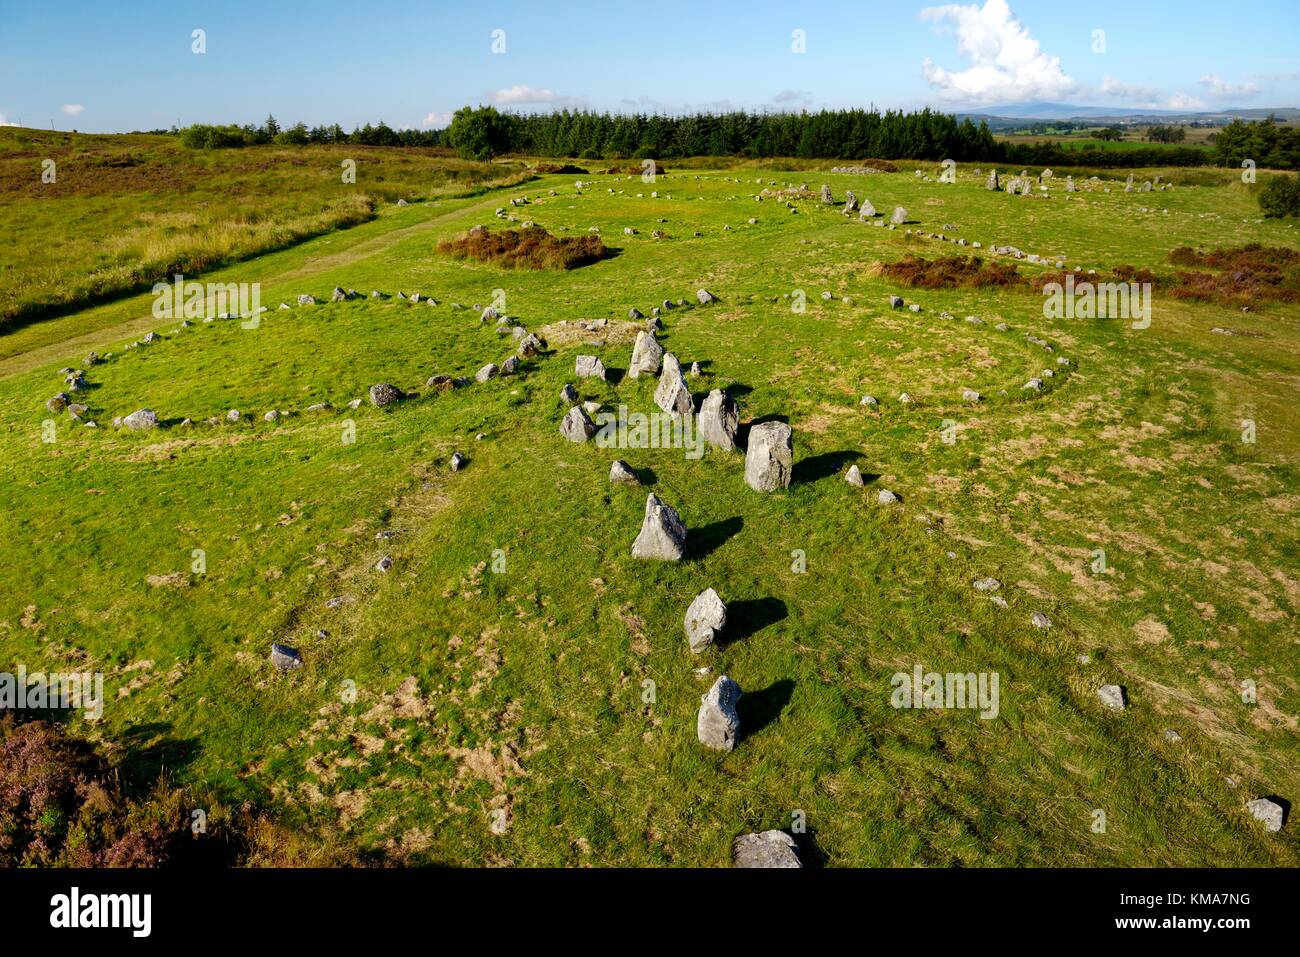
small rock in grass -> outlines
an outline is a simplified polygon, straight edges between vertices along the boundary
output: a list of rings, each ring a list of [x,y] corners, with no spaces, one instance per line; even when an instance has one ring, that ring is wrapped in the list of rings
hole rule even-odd
[[[145,430],[157,427],[158,421],[157,415],[153,410],[145,408],[136,411],[123,418],[122,424],[132,430]]]
[[[639,480],[634,472],[628,464],[622,460],[616,460],[612,463],[609,475],[609,481],[614,484],[619,484],[636,485],[640,484]]]
[[[1031,623],[1035,628],[1042,629],[1046,629],[1052,627],[1052,621],[1048,616],[1040,611],[1034,611],[1031,616]]]
[[[883,505],[898,503],[900,500],[896,493],[889,490],[881,490],[878,494],[878,504]]]
[[[1098,691],[1098,696],[1103,705],[1111,710],[1120,711],[1126,709],[1126,695],[1122,686],[1112,684],[1102,686]]]
[[[369,393],[370,402],[376,407],[382,407],[399,401],[404,397],[404,393],[396,387],[387,383],[381,383],[370,386]]]
[[[770,830],[764,832],[741,835],[733,843],[733,865],[738,868],[774,868],[797,869],[803,866],[798,856],[798,849],[793,837],[781,830]]]
[[[386,572],[391,569],[394,560],[389,556],[383,556],[377,563],[374,570],[381,572]]]
[[[1282,805],[1268,798],[1257,798],[1247,803],[1246,808],[1253,818],[1263,824],[1266,831],[1271,832],[1279,832],[1283,825],[1285,813]]]
[[[296,649],[280,644],[273,644],[271,648],[271,662],[280,671],[296,670],[302,667],[302,659],[300,654]]]
[[[977,591],[984,592],[997,591],[1001,586],[1001,582],[995,578],[989,577],[982,577],[977,579],[973,582],[973,586]]]
[[[845,475],[845,479],[849,484],[860,487],[864,486],[864,480],[859,468],[856,464],[850,466]]]
[[[454,472],[461,470],[466,465],[466,458],[458,451],[452,454],[450,461],[450,469]]]

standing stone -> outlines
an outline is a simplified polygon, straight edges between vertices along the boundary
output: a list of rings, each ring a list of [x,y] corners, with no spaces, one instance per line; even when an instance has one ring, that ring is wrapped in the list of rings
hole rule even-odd
[[[560,396],[563,402],[570,404],[575,404],[578,400],[578,394],[572,384],[566,383],[562,389]]]
[[[671,352],[663,355],[662,372],[659,383],[654,394],[654,401],[663,411],[671,415],[687,415],[694,412],[693,400],[677,359]]]
[[[499,367],[494,363],[489,363],[476,372],[474,377],[477,382],[482,383],[496,377],[501,371]]]
[[[865,199],[861,201],[861,206],[859,212],[859,221],[866,221],[876,216],[877,212],[874,206],[867,200]]]
[[[686,529],[675,510],[650,492],[647,499],[642,527],[632,546],[633,557],[678,561],[684,556],[686,541]]]
[[[745,481],[752,488],[762,493],[790,487],[793,469],[792,430],[788,424],[780,422],[767,422],[752,426],[750,430],[745,462]]]
[[[990,172],[986,182],[986,190],[995,191],[999,189],[999,178],[997,170],[995,169]]]
[[[1066,189],[1067,193],[1072,193],[1076,191],[1074,182],[1072,176],[1067,176]]]
[[[402,391],[389,383],[381,383],[372,386],[369,390],[369,398],[374,407],[381,407],[399,401],[404,397]]]
[[[685,632],[691,651],[697,653],[709,646],[713,645],[725,626],[726,620],[726,608],[713,588],[708,588],[694,599],[688,609],[684,621]]]
[[[900,207],[896,207],[891,217],[891,223],[894,225],[901,225],[907,220],[908,212],[904,207],[898,206]]]
[[[331,295],[331,301],[336,302],[347,300],[347,293],[340,287],[335,287]]]
[[[1266,831],[1277,832],[1281,830],[1284,819],[1284,808],[1274,801],[1267,798],[1258,798],[1247,803],[1246,808],[1255,820],[1262,822]]]
[[[864,480],[859,468],[856,464],[850,466],[844,478],[849,484],[860,487],[864,486]]]
[[[820,191],[821,202],[828,205],[833,205],[835,201],[834,200],[831,189],[828,184],[822,184]]]
[[[702,698],[697,720],[697,735],[700,742],[711,749],[727,751],[733,750],[739,734],[740,724],[736,706],[743,693],[739,685],[724,674],[720,677]]]
[[[852,190],[846,191],[846,200],[842,211],[844,215],[849,215],[858,210],[859,206],[858,200]]]
[[[560,429],[563,436],[573,442],[580,443],[588,441],[596,431],[596,427],[584,409],[576,405],[571,408],[562,421]]]
[[[697,290],[696,296],[698,302],[702,305],[708,304],[716,301],[716,297],[706,289],[701,288]]]
[[[628,371],[629,378],[637,378],[643,373],[656,376],[660,370],[664,354],[663,348],[651,333],[640,331],[637,335]]]
[[[629,465],[624,460],[616,460],[612,463],[609,475],[609,481],[614,484],[621,484],[636,485],[640,484],[639,480]]]
[[[797,869],[803,866],[798,856],[796,843],[790,835],[780,830],[771,830],[763,832],[742,835],[733,842],[733,865],[738,868],[774,868]]]
[[[576,357],[575,368],[575,375],[581,378],[591,377],[604,380],[606,376],[605,368],[598,357],[587,355],[580,355]]]
[[[707,396],[702,405],[698,422],[699,434],[705,441],[728,451],[734,451],[737,447],[735,442],[739,422],[738,409],[734,400],[721,389],[715,389]]]

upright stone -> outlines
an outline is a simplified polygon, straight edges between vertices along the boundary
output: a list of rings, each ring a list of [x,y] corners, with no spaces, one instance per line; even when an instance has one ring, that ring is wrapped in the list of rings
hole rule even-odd
[[[647,499],[642,527],[632,546],[633,557],[675,561],[679,561],[685,553],[686,529],[675,510],[667,505],[651,492]]]
[[[901,225],[907,220],[908,212],[904,207],[898,206],[900,207],[896,207],[891,217],[891,224],[896,225]]]
[[[997,170],[995,169],[990,172],[986,182],[986,190],[995,191],[999,189],[999,178]]]
[[[708,588],[694,599],[688,609],[684,621],[684,627],[691,651],[697,653],[714,644],[726,625],[726,608],[713,588]]]
[[[697,734],[699,741],[707,747],[716,750],[730,751],[734,749],[740,730],[740,720],[736,709],[743,692],[739,685],[723,674],[702,698],[697,720]]]
[[[738,409],[734,400],[721,389],[714,389],[706,398],[702,404],[698,424],[700,436],[706,441],[728,451],[733,451],[737,448],[735,440],[739,424]]]
[[[828,205],[833,205],[835,201],[834,200],[831,189],[828,184],[822,184],[820,191],[821,202]]]
[[[745,464],[745,481],[752,488],[762,493],[790,487],[793,469],[792,430],[788,424],[774,421],[755,425],[750,429]]]
[[[866,221],[876,216],[877,212],[874,206],[867,200],[865,199],[861,201],[861,206],[859,212],[859,221]]]
[[[671,415],[687,415],[694,412],[693,400],[677,359],[671,352],[663,355],[661,378],[654,394],[654,401],[663,411]]]
[[[637,378],[643,373],[650,375],[655,375],[659,373],[664,354],[663,348],[657,341],[653,335],[645,331],[639,331],[637,335],[628,371],[629,378]]]
[[[581,378],[590,377],[604,380],[606,376],[606,371],[599,357],[587,355],[578,355],[575,362],[575,375]]]

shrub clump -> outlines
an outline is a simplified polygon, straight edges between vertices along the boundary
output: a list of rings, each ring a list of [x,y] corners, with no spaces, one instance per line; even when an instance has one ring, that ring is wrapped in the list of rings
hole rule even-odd
[[[547,174],[584,175],[588,174],[588,169],[572,164],[565,164],[543,163],[535,167],[532,172],[539,175]]]
[[[1171,291],[1176,298],[1206,301],[1224,304],[1247,304],[1257,301],[1273,301],[1292,302],[1300,301],[1300,252],[1283,247],[1271,247],[1255,243],[1240,247],[1212,250],[1204,253],[1189,247],[1178,247],[1169,254],[1169,261],[1176,266],[1190,267],[1199,271],[1178,273],[1178,283]]]
[[[607,257],[610,253],[598,235],[556,238],[540,226],[492,232],[478,226],[463,238],[440,242],[438,251],[455,259],[470,259],[497,264],[506,268],[537,269],[573,269],[596,262]]]
[[[1266,218],[1280,218],[1292,216],[1300,216],[1300,176],[1277,175],[1272,177],[1265,183],[1258,196],[1258,202]]]
[[[928,260],[913,256],[908,256],[900,260],[885,265],[882,271],[887,276],[915,288],[935,289],[950,288],[1006,287],[1021,284],[1024,280],[1019,274],[1015,265],[989,262],[975,256]]]

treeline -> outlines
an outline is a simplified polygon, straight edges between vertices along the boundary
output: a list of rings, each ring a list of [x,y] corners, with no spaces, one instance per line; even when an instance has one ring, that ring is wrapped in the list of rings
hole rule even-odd
[[[812,159],[831,159],[859,157],[974,160],[989,156],[998,146],[986,124],[976,125],[927,109],[912,113],[855,109],[809,113],[760,114],[744,112],[680,116],[634,115],[564,111],[507,117],[512,152],[591,159],[616,158],[676,158],[709,155],[761,158],[785,156]],[[452,121],[451,145],[455,145],[456,120]]]
[[[1257,122],[1248,123],[1237,120],[1224,127],[1217,135],[1216,146],[1217,161],[1221,166],[1240,167],[1245,160],[1252,160],[1257,167],[1280,169],[1300,170],[1300,126],[1281,126],[1268,119]]]
[[[1235,167],[1250,158],[1260,167],[1300,170],[1300,128],[1280,126],[1270,118],[1256,122],[1234,121],[1219,132],[1215,149],[1192,147],[1147,147],[1108,149],[1053,142],[1011,144],[997,141],[987,126],[926,109],[911,113],[855,109],[809,113],[751,113],[742,111],[680,116],[599,113],[567,110],[522,115],[501,112],[490,106],[458,109],[447,130],[395,130],[382,121],[346,132],[338,124],[310,127],[300,123],[284,128],[270,115],[261,126],[195,125],[176,131],[186,146],[197,149],[233,148],[266,144],[295,145],[349,143],[371,146],[450,146],[466,158],[485,159],[508,153],[593,160],[642,158],[671,159],[698,156],[732,156],[752,158],[953,160],[1019,166],[1070,166],[1108,168],[1217,165]]]

